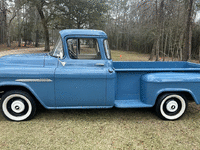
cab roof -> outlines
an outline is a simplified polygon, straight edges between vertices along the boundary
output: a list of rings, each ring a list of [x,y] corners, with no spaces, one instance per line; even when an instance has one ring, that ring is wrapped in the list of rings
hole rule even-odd
[[[64,38],[66,36],[74,35],[74,36],[78,35],[85,36],[83,35],[88,36],[102,36],[107,38],[107,36],[105,32],[100,30],[83,29],[64,29],[66,30],[62,30],[59,32],[62,38]]]

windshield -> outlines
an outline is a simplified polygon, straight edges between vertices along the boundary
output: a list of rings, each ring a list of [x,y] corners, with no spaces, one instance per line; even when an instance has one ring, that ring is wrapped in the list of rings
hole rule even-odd
[[[48,54],[54,57],[59,57],[60,56],[60,52],[63,53],[63,51],[62,40],[60,36],[59,37],[54,47],[50,53]]]
[[[109,48],[108,40],[104,40],[104,46],[107,59],[111,59],[111,52]]]

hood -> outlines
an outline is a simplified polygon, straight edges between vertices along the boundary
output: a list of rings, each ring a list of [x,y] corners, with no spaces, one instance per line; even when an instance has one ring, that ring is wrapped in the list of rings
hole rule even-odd
[[[24,54],[10,55],[4,56],[0,58],[0,65],[2,64],[6,65],[10,65],[15,66],[15,65],[26,66],[44,66],[44,60],[45,56],[49,55],[46,53],[38,53],[36,54]]]

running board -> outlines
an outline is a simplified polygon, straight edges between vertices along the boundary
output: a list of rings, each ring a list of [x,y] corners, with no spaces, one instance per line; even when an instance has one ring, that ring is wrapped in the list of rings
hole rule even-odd
[[[139,108],[154,107],[152,105],[146,104],[142,102],[139,100],[115,100],[115,107],[120,108]]]

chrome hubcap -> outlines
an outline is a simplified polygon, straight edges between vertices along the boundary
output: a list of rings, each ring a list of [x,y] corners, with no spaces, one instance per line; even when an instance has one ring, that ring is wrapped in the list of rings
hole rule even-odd
[[[166,106],[167,111],[171,112],[175,112],[178,108],[178,103],[176,101],[172,100],[173,101],[168,102]]]
[[[24,103],[20,100],[18,100],[14,101],[11,105],[12,112],[13,111],[16,113],[20,113],[24,111],[25,107]]]

